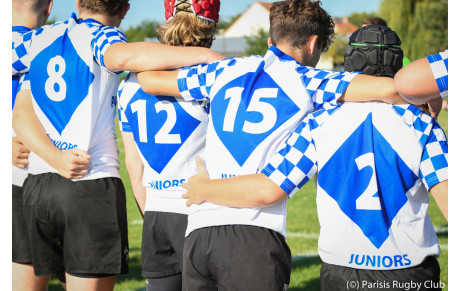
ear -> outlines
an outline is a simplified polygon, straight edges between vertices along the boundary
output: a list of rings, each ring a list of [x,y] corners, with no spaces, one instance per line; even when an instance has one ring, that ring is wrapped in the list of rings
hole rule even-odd
[[[316,35],[310,35],[307,45],[308,51],[311,54],[313,54],[314,51],[318,41],[318,36]]]
[[[76,4],[77,10],[79,13],[80,15],[81,13],[81,9],[80,0],[76,0]]]
[[[267,42],[268,47],[272,46],[272,41],[271,37],[268,37]]]
[[[53,1],[51,0],[50,1],[49,0],[45,6],[44,10],[44,14],[45,18],[48,18],[51,13],[52,7],[53,5]]]
[[[123,8],[119,15],[120,19],[124,19],[124,18],[126,15],[130,7],[130,5],[128,2]]]

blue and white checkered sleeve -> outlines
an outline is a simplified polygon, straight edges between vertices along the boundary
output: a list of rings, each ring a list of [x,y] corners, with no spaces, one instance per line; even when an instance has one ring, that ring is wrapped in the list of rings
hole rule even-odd
[[[104,63],[104,55],[107,49],[113,44],[120,42],[127,42],[127,38],[122,31],[115,27],[109,26],[104,26],[102,27],[97,27],[97,30],[93,33],[94,37],[91,44],[93,51],[94,56],[99,65],[103,68],[107,70]]]
[[[287,140],[283,148],[276,153],[270,160],[269,163],[261,172],[268,177],[285,191],[290,198],[304,185],[313,177],[317,170],[316,154],[316,150],[314,142],[311,136],[309,125],[305,119],[296,129]]]
[[[434,55],[428,56],[427,59],[429,62],[439,90],[442,98],[448,97],[448,50],[444,51]]]
[[[12,75],[16,75],[24,73],[28,71],[30,62],[29,51],[33,34],[34,34],[34,30],[29,32],[22,35],[18,34],[14,34],[12,40]]]
[[[21,91],[22,90],[30,90],[30,80],[29,73],[26,73],[22,75],[21,76],[18,87],[17,92]]]
[[[306,89],[312,99],[315,110],[321,109],[325,103],[337,104],[337,100],[341,97],[354,77],[360,74],[360,72],[334,72],[314,69],[310,67],[299,67],[297,72],[301,73],[303,82]]]
[[[183,98],[188,101],[195,101],[210,100],[210,94],[211,88],[214,84],[217,78],[224,70],[226,68],[234,65],[236,61],[233,59],[225,59],[223,60],[209,64],[203,64],[189,67],[185,67],[180,70],[177,79],[178,88]]]
[[[448,179],[448,143],[444,132],[440,126],[436,121],[433,121],[433,128],[425,146],[420,167],[420,173],[422,180],[428,190],[435,185]]]

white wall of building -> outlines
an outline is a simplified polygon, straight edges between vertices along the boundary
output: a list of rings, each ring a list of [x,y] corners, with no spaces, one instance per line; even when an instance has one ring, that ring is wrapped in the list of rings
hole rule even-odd
[[[225,32],[223,36],[226,37],[241,37],[254,35],[260,28],[264,29],[268,31],[269,27],[269,13],[260,3],[256,2],[251,6],[249,7],[247,11],[242,14]]]

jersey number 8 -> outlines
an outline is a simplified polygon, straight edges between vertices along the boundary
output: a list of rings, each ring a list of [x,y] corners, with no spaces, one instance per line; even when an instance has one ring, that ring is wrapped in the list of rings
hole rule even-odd
[[[59,102],[65,99],[66,95],[66,90],[67,88],[65,80],[63,78],[66,68],[66,64],[64,59],[60,56],[56,56],[49,61],[47,68],[47,72],[49,77],[45,84],[45,91],[48,98],[54,101]]]

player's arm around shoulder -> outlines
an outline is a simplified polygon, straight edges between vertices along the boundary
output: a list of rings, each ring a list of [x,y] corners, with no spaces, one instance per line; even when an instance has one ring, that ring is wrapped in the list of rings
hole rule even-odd
[[[181,96],[177,80],[179,71],[145,71],[137,74],[137,77],[143,91],[149,94],[153,95],[176,96]]]
[[[263,174],[244,175],[225,179],[209,179],[204,163],[198,156],[196,162],[198,171],[197,175],[191,177],[181,185],[187,190],[187,193],[183,194],[183,198],[188,199],[186,203],[188,207],[193,204],[200,204],[205,201],[220,205],[231,207],[249,208],[256,207],[265,207],[282,201],[289,197],[280,187]]]
[[[124,70],[137,72],[151,70],[164,70],[178,68],[203,63],[210,63],[225,58],[224,56],[207,48],[199,47],[186,47],[170,46],[162,44],[150,42],[138,42],[132,43],[118,42],[108,47],[103,59],[108,70],[116,72]]]
[[[391,104],[404,104],[408,102],[401,97],[394,87],[393,78],[385,77],[378,77],[361,74],[354,77],[343,94],[338,101],[344,102],[347,101],[355,102],[376,101],[380,101]]]
[[[411,63],[397,72],[394,79],[394,86],[396,91],[405,99],[409,102],[416,105],[423,104],[432,99],[440,96],[439,90],[435,79],[428,60],[426,58],[422,58]]]
[[[448,180],[446,180],[433,186],[430,190],[430,192],[447,221],[448,221]]]

